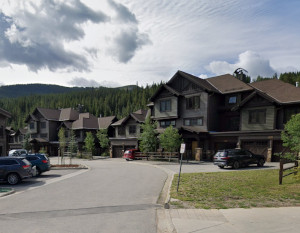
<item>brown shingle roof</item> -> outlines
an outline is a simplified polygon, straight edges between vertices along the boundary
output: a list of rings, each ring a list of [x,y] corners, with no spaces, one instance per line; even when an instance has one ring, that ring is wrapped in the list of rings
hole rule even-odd
[[[98,124],[98,118],[93,115],[89,113],[82,113],[80,114],[79,115],[79,119],[73,122],[72,125],[72,129],[99,129]]]
[[[217,92],[216,88],[204,79],[202,79],[193,75],[187,73],[179,70],[179,71],[174,75],[179,74],[183,77],[184,77],[200,86],[206,90],[207,91]],[[172,77],[171,81],[173,79]]]
[[[5,110],[1,108],[0,109],[0,114],[6,116],[4,117],[10,118],[11,116],[11,114]]]
[[[109,117],[104,117],[98,118],[98,121],[99,129],[107,129],[111,124],[117,120],[118,119],[114,116],[107,116]]]
[[[79,112],[71,108],[64,108],[66,109],[61,109],[59,120],[60,121],[70,121],[68,120],[72,121],[77,120],[79,116]]]
[[[41,108],[40,109],[39,107],[35,109],[37,110],[42,114],[45,119],[50,120],[54,120],[58,121],[60,116],[60,110],[55,109]]]
[[[270,79],[272,80],[268,80],[251,83],[250,85],[254,88],[261,92],[265,93],[279,103],[295,103],[300,102],[300,88],[294,86],[288,83],[275,79]]]
[[[220,92],[223,94],[233,93],[236,92],[249,91],[253,90],[253,88],[247,84],[241,81],[233,76],[229,74],[225,74],[225,75],[216,76],[216,77],[207,78],[206,81],[210,83],[213,86]]]
[[[123,124],[130,118],[132,118],[138,122],[141,123],[145,122],[146,116],[147,118],[148,110],[145,110],[141,109],[137,111],[128,115],[127,117],[123,118],[120,120],[112,124],[112,126],[119,126]]]

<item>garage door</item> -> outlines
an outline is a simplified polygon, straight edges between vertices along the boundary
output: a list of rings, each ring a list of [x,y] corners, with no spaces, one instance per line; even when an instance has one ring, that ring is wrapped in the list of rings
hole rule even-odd
[[[115,158],[121,158],[123,156],[124,150],[123,152],[123,147],[121,146],[114,146],[113,149],[112,154],[113,152],[112,157]]]

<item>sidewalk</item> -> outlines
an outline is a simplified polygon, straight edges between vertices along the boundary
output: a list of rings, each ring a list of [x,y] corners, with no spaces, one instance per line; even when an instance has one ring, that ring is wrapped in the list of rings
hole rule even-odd
[[[278,232],[283,233],[287,232],[292,233],[298,233],[300,228],[300,207],[283,207],[281,208],[264,208],[242,209],[202,210],[204,209],[165,209],[158,210],[158,232],[187,233],[195,233],[199,232],[204,233],[253,233],[251,232],[260,233],[271,233]]]

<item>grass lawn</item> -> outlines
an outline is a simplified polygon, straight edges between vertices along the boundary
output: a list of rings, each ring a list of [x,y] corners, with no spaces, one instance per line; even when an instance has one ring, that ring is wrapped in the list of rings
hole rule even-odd
[[[219,172],[215,173],[201,173],[181,174],[180,184],[178,193],[176,192],[178,175],[175,175],[171,189],[171,198],[180,200],[170,202],[172,208],[192,208],[215,209],[238,208],[263,207],[299,206],[300,206],[300,181],[293,178],[293,175],[283,178],[283,185],[278,184],[279,174],[278,170],[248,170],[246,171]]]

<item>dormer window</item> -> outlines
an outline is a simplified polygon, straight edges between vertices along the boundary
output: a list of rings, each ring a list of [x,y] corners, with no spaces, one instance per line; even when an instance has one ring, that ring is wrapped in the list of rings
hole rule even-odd
[[[231,104],[236,104],[237,102],[237,97],[235,96],[231,96],[230,98],[229,96],[229,100],[228,103]]]

